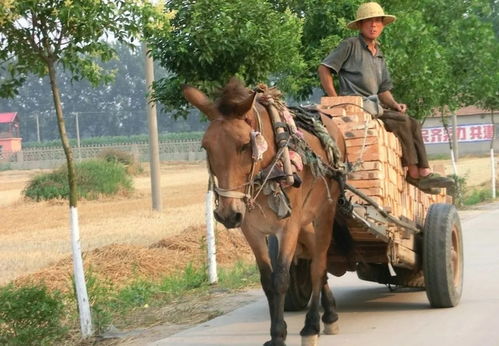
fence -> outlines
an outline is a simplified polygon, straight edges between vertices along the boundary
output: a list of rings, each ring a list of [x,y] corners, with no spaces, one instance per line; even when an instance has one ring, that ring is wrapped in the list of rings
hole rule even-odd
[[[30,148],[14,153],[5,152],[0,153],[0,164],[11,169],[44,169],[57,167],[65,162],[65,155],[62,147],[43,147],[39,148]],[[192,161],[203,160],[207,157],[198,140],[188,140],[186,141],[165,141],[159,143],[160,161]],[[149,147],[148,143],[118,143],[116,144],[90,145],[73,148],[73,156],[75,160],[82,160],[96,157],[102,152],[109,149],[118,150],[131,153],[141,161],[149,161]]]

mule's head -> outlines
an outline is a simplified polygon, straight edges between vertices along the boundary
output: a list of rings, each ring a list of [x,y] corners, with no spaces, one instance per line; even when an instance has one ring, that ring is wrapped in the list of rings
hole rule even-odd
[[[193,87],[184,87],[183,92],[187,100],[206,115],[210,121],[210,125],[206,131],[202,140],[202,146],[206,150],[209,169],[216,178],[218,185],[218,204],[214,212],[216,220],[228,228],[240,227],[246,211],[246,207],[243,195],[250,180],[253,162],[252,153],[251,133],[255,125],[255,119],[252,110],[256,95],[243,86],[238,80],[232,79],[222,92],[220,97],[216,102],[212,102],[205,94]]]

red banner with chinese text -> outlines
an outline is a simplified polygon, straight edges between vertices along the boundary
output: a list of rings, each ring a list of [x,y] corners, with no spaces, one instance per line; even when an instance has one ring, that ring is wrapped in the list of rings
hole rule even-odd
[[[493,134],[493,124],[470,124],[468,125],[458,125],[457,132],[458,142],[469,142],[488,141],[492,140]],[[448,143],[450,134],[452,137],[452,127],[449,127],[449,135],[447,133],[444,127],[429,127],[427,128],[423,128],[421,132],[425,144],[437,144]]]

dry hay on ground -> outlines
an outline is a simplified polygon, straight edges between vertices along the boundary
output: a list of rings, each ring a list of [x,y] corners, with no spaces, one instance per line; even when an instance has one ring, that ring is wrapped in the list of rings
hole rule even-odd
[[[191,264],[197,268],[204,264],[206,256],[205,245],[205,229],[201,227],[190,227],[180,234],[162,240],[148,247],[132,245],[116,244],[108,245],[83,254],[85,267],[87,276],[92,275],[116,288],[120,288],[137,279],[157,280],[183,270],[187,265]],[[222,267],[227,267],[240,260],[248,262],[253,260],[253,255],[242,234],[239,230],[228,230],[222,229],[217,231],[217,263]],[[49,289],[67,292],[72,289],[71,278],[73,270],[72,258],[68,257],[47,268],[33,274],[22,277],[15,281],[16,286],[34,283],[44,283]]]

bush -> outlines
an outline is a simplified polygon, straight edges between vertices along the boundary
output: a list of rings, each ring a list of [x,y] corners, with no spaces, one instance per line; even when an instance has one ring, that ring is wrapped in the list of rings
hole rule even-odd
[[[115,149],[106,149],[99,154],[98,157],[108,162],[115,163],[119,163],[123,165],[126,169],[129,174],[134,175],[140,174],[143,171],[139,161],[136,159],[132,153],[130,153]]]
[[[102,195],[114,195],[122,191],[128,191],[132,190],[132,181],[122,164],[115,163],[102,160],[90,160],[75,165],[76,175],[76,179],[79,196],[86,199],[95,199]],[[64,198],[62,199],[68,199],[69,193],[69,186],[67,180],[67,167],[63,166],[57,170],[50,173],[41,174],[34,177],[23,191],[23,195],[36,201]]]
[[[468,206],[491,200],[492,198],[492,193],[490,189],[475,189],[470,192],[470,193],[466,195],[462,203],[466,206]]]
[[[63,304],[58,294],[48,292],[47,288],[43,286],[25,286],[20,288],[16,288],[12,286],[7,286],[0,289],[0,344],[13,345],[44,345],[51,344],[55,341],[63,337],[67,332],[66,328],[61,327],[61,320],[63,316]]]

